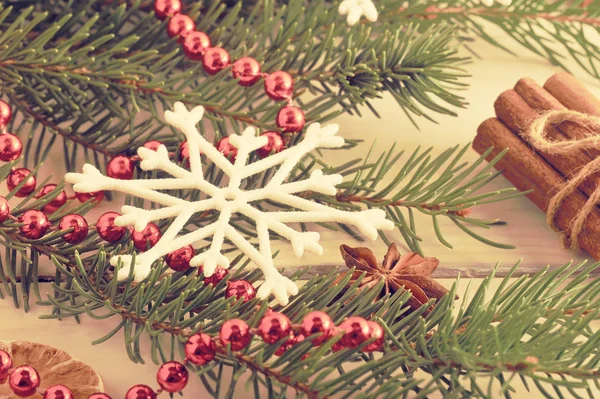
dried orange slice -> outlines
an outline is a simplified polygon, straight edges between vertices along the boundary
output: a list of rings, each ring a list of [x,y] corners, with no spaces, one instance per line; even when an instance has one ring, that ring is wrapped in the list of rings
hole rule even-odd
[[[13,361],[13,368],[25,364],[30,365],[38,371],[41,381],[40,391],[42,392],[49,386],[60,384],[67,386],[74,394],[75,399],[87,399],[90,394],[103,391],[103,382],[97,371],[87,364],[72,357],[64,351],[42,344],[24,341],[14,341],[10,342],[0,341],[0,349],[9,353]],[[0,399],[20,399],[10,389],[8,384],[0,384]],[[42,398],[40,394],[35,394],[29,398],[36,399]]]

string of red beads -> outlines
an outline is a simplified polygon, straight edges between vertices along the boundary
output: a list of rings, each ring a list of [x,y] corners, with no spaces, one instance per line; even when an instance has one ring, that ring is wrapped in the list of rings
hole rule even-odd
[[[147,385],[139,384],[132,386],[126,393],[125,399],[156,399],[161,392],[175,393],[182,391],[189,381],[189,372],[185,364],[190,363],[201,367],[215,359],[217,352],[227,353],[227,347],[234,351],[241,351],[250,344],[254,335],[260,336],[265,343],[271,345],[286,339],[275,353],[278,357],[308,337],[312,338],[313,345],[317,346],[336,335],[342,335],[332,348],[333,352],[346,348],[356,348],[368,341],[374,340],[360,349],[364,352],[372,352],[381,350],[385,339],[383,328],[377,323],[357,316],[348,317],[337,328],[329,315],[322,311],[313,311],[307,314],[300,325],[294,326],[288,317],[281,313],[270,311],[261,320],[256,329],[251,329],[246,322],[240,319],[227,320],[222,325],[217,339],[205,333],[196,333],[188,338],[184,346],[185,362],[169,361],[159,367],[156,377],[160,388],[155,391]],[[58,384],[48,387],[44,392],[38,391],[41,381],[38,371],[29,365],[23,365],[13,368],[12,357],[6,352],[0,349],[0,384],[8,382],[10,388],[18,397],[28,397],[38,392],[45,399],[74,399],[73,393],[67,386]],[[105,393],[96,393],[88,396],[88,399],[112,399]]]

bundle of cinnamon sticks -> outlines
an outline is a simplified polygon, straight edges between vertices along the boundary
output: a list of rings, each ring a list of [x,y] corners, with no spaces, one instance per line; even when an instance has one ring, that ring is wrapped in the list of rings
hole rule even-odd
[[[533,146],[530,128],[533,122],[546,112],[557,110],[570,110],[600,117],[600,101],[569,73],[558,73],[547,80],[543,88],[530,78],[520,79],[513,89],[506,91],[499,96],[494,105],[496,116],[485,121],[479,126],[473,145],[474,149],[481,154],[493,146],[493,151],[488,157],[488,161],[505,149],[510,150],[495,166],[515,187],[522,191],[533,190],[527,197],[540,209],[547,213],[550,200],[560,187],[586,165],[600,155],[600,146],[596,148],[579,149],[567,154],[555,154],[537,149]],[[568,231],[571,222],[585,204],[592,192],[600,186],[600,173],[592,173],[561,204],[553,220],[556,230],[563,232]],[[578,236],[578,245],[596,259],[600,259],[600,209],[597,205],[587,218],[583,230]],[[600,132],[592,132],[579,124],[573,122],[565,121],[556,126],[547,128],[546,136],[553,141],[569,140],[580,140]]]

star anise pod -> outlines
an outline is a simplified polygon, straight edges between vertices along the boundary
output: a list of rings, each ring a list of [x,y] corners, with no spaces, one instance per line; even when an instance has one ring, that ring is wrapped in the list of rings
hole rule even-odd
[[[432,274],[439,264],[439,260],[432,257],[423,258],[417,253],[400,254],[395,244],[391,244],[381,264],[378,263],[372,251],[368,248],[363,247],[353,248],[346,245],[339,246],[341,253],[347,267],[355,268],[349,284],[353,284],[364,273],[366,274],[360,283],[359,289],[370,289],[377,285],[380,281],[384,280],[384,285],[378,298],[397,292],[401,287],[412,292],[408,304],[413,309],[417,309],[434,297],[437,301],[449,291],[432,278]]]

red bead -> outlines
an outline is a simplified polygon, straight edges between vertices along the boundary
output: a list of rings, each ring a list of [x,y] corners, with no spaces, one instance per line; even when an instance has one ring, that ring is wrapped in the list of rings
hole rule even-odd
[[[185,352],[186,358],[192,363],[196,365],[205,365],[214,359],[216,352],[216,347],[215,343],[209,335],[201,333],[193,335],[189,338],[185,346]]]
[[[71,244],[76,244],[82,242],[87,237],[88,233],[88,224],[86,220],[83,216],[76,214],[70,214],[63,216],[58,227],[62,230],[65,231],[73,227],[73,230],[63,236],[64,241]]]
[[[275,351],[275,355],[277,356],[281,356],[288,350],[295,345],[301,342],[306,338],[303,334],[293,334],[288,340]],[[303,359],[308,354],[306,354],[301,358]]]
[[[227,281],[227,287],[225,293],[226,298],[235,297],[239,299],[243,299],[243,302],[246,302],[250,300],[255,298],[256,294],[255,288],[248,282],[244,280],[237,280],[233,281]]]
[[[211,45],[210,38],[206,34],[202,32],[195,31],[187,34],[183,43],[183,47],[184,53],[189,60],[201,61],[203,60],[203,56],[206,51]]]
[[[0,196],[0,223],[4,222],[7,219],[10,214],[10,207],[8,201],[2,196]]]
[[[73,399],[74,397],[73,393],[66,386],[62,385],[54,385],[47,388],[43,395],[43,399]]]
[[[8,378],[9,372],[12,366],[12,360],[10,355],[6,352],[2,350],[0,350],[0,384],[1,384],[5,383],[7,378]]]
[[[172,393],[182,391],[188,383],[189,375],[185,366],[179,362],[173,361],[162,364],[157,373],[157,381],[163,390]]]
[[[123,226],[116,226],[114,222],[115,218],[122,216],[116,212],[106,212],[99,217],[96,225],[96,229],[99,236],[104,240],[110,243],[116,242],[123,238],[127,230],[127,228]]]
[[[258,331],[260,335],[267,344],[272,344],[290,335],[292,329],[292,325],[290,319],[282,313],[272,312],[272,313],[265,315],[262,319],[258,327]]]
[[[354,316],[347,319],[339,325],[339,329],[345,333],[339,342],[345,347],[350,348],[354,348],[359,346],[370,338],[370,327],[367,321],[361,317]]]
[[[278,71],[268,75],[265,79],[264,84],[264,88],[267,95],[271,98],[275,100],[283,100],[292,98],[294,87],[294,82],[292,77],[287,72],[283,71]]]
[[[65,204],[67,200],[66,193],[62,189],[55,198],[42,207],[42,211],[47,213],[51,213],[55,211]],[[42,198],[47,195],[51,192],[54,191],[57,186],[56,184],[46,184],[40,191],[37,195],[38,198]]]
[[[34,191],[36,187],[36,178],[32,175],[27,178],[28,175],[31,173],[29,169],[23,168],[19,168],[11,171],[7,179],[7,185],[9,190],[11,191],[17,186],[25,179],[27,179],[24,185],[16,192],[15,196],[20,197],[26,197]]]
[[[0,101],[0,128],[5,127],[11,121],[12,117],[12,110],[10,106],[5,102],[1,100]]]
[[[245,87],[251,86],[257,82],[261,77],[261,67],[258,61],[250,57],[243,57],[233,63],[232,70],[232,74],[235,79],[238,79],[238,84]]]
[[[204,69],[209,75],[213,75],[219,72],[225,68],[229,65],[230,58],[229,54],[225,49],[218,47],[209,47],[205,52],[202,60]]]
[[[0,160],[7,162],[12,161],[20,157],[22,152],[22,143],[19,137],[13,134],[9,133],[5,133],[0,135]]]
[[[108,163],[107,168],[107,175],[112,178],[116,179],[125,180],[129,180],[133,178],[134,168],[133,163],[129,157],[123,156],[116,156]]]
[[[46,232],[50,224],[46,215],[40,211],[36,210],[26,210],[19,218],[19,222],[24,224],[19,228],[22,234],[26,237],[30,239],[38,239],[42,237]]]
[[[227,158],[232,162],[234,162],[238,152],[237,148],[232,145],[229,141],[229,136],[226,136],[219,140],[218,144],[217,145],[217,149]]]
[[[139,384],[134,386],[127,391],[125,399],[156,399],[157,397],[156,393],[148,385]]]
[[[223,268],[219,266],[218,266],[210,277],[205,276],[203,280],[206,285],[211,284],[215,286],[226,277],[229,273],[228,269]],[[203,269],[201,265],[198,269],[198,274],[203,273]]]
[[[90,399],[112,399],[110,396],[104,393],[94,393],[87,398]]]
[[[143,252],[154,246],[160,240],[161,234],[159,227],[153,223],[149,223],[141,232],[135,231],[132,234],[132,240],[136,249]]]
[[[163,20],[169,16],[173,16],[177,14],[181,11],[182,5],[180,0],[155,0],[154,6],[154,10],[156,15],[158,19]]]
[[[276,122],[277,126],[283,129],[283,132],[289,132],[293,133],[301,131],[304,127],[305,123],[305,117],[303,112],[300,108],[293,106],[284,106],[278,113],[276,118]]]
[[[283,150],[285,146],[282,136],[278,132],[272,131],[268,131],[261,134],[261,136],[267,137],[268,141],[266,145],[262,147],[257,150],[260,157],[264,158],[272,153],[277,153]]]
[[[195,27],[195,22],[188,16],[184,14],[177,14],[171,18],[168,24],[167,28],[167,32],[170,37],[180,36],[178,42],[183,43],[187,35],[194,31]]]
[[[153,151],[157,151],[158,149],[162,144],[160,141],[154,140],[152,140],[147,142],[142,146],[145,148],[147,148]]]
[[[180,151],[179,155],[180,157],[180,161],[188,160],[188,165],[189,163],[189,156],[190,158],[188,143],[189,142],[185,141],[180,144]]]
[[[219,337],[222,344],[224,347],[231,343],[231,350],[238,351],[248,346],[252,338],[248,325],[245,321],[238,319],[232,319],[225,322],[220,329]]]
[[[9,387],[18,397],[27,397],[33,395],[40,385],[40,378],[38,372],[33,367],[26,365],[22,365],[22,366],[15,368],[11,373],[9,377]]]
[[[94,393],[89,396],[88,395],[88,399],[112,399],[111,397],[106,394],[102,392],[97,392],[99,393]]]
[[[329,315],[321,311],[312,311],[306,315],[303,319],[301,326],[303,334],[307,337],[316,334],[320,334],[320,336],[312,340],[313,345],[319,345],[332,336],[334,324]]]
[[[95,200],[92,202],[100,202],[104,197],[104,191],[95,191],[97,192],[81,193],[75,193],[76,198],[82,203],[86,202],[91,199],[93,198]]]
[[[184,247],[174,251],[166,255],[166,263],[172,270],[177,271],[184,271],[190,268],[190,261],[193,257],[195,253],[194,248],[190,245]]]
[[[380,324],[373,321],[367,321],[370,329],[370,334],[369,339],[376,338],[374,341],[363,348],[362,349],[363,352],[371,352],[375,351],[380,350],[383,345],[385,338],[385,334],[383,329]]]

